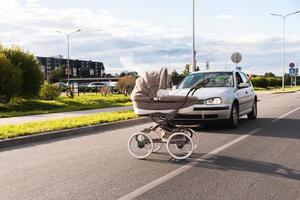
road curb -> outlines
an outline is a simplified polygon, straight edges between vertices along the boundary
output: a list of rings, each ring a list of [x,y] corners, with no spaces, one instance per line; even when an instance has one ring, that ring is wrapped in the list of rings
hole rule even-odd
[[[134,119],[121,121],[117,122],[107,123],[96,125],[64,130],[51,132],[47,132],[33,135],[24,136],[2,140],[0,140],[0,149],[2,149],[27,144],[46,141],[52,140],[56,139],[70,136],[95,134],[95,131],[106,131],[111,130],[128,127],[129,126],[133,126],[145,123],[147,123],[152,122],[150,118],[143,117],[143,118]]]
[[[299,91],[283,91],[281,92],[274,92],[270,94],[280,94],[291,93],[295,93]]]

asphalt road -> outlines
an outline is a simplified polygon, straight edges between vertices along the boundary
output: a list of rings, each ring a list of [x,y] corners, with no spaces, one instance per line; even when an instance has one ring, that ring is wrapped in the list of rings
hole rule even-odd
[[[264,97],[259,103],[259,119],[252,121],[242,118],[239,126],[235,131],[222,128],[199,129],[199,147],[188,161],[173,161],[163,148],[160,153],[151,155],[147,160],[137,160],[131,157],[127,151],[127,141],[130,135],[146,126],[142,125],[78,137],[73,137],[0,151],[0,200],[22,200],[51,199],[55,200],[116,199],[175,199],[234,200],[257,199],[300,200],[300,93],[273,95]]]

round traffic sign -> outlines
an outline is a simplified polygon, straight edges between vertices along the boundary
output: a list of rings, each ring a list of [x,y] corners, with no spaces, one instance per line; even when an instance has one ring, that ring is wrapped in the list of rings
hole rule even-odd
[[[290,68],[294,68],[295,66],[295,64],[294,63],[290,63],[289,66]]]
[[[241,62],[242,58],[242,55],[240,53],[236,52],[232,54],[231,58],[232,62],[237,64],[237,63]]]

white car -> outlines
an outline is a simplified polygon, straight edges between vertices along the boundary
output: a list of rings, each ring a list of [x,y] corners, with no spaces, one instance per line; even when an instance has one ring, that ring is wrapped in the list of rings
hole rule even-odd
[[[208,76],[209,81],[206,85],[195,92],[194,96],[198,96],[198,104],[194,105],[193,111],[187,115],[178,115],[174,120],[178,122],[189,123],[198,123],[200,124],[206,121],[217,120],[227,120],[229,126],[233,128],[238,127],[239,117],[247,115],[249,119],[256,119],[257,115],[257,95],[256,95],[252,84],[247,75],[241,71],[231,70],[226,70],[222,71],[210,71],[196,72],[192,73],[181,82],[176,89],[169,92],[173,95],[178,95],[182,96],[186,95],[189,89],[198,81]]]
[[[107,85],[107,83],[101,82],[92,82],[88,84],[87,87],[90,88],[99,88],[103,87]]]

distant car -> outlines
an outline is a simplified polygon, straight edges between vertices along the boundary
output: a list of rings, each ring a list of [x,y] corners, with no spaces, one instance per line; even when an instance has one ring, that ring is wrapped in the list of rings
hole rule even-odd
[[[257,115],[257,95],[256,95],[252,84],[247,75],[241,71],[231,70],[226,70],[224,71],[213,71],[195,72],[186,77],[178,86],[176,90],[171,90],[171,95],[176,95],[185,96],[191,87],[198,81],[208,76],[209,81],[208,84],[196,91],[194,96],[198,97],[198,103],[194,106],[194,110],[188,115],[182,115],[175,117],[175,120],[183,121],[183,123],[193,122],[194,123],[204,124],[208,121],[219,120],[227,120],[229,126],[233,128],[238,126],[239,117],[247,115],[249,119],[256,119]]]
[[[65,83],[63,82],[59,82],[54,84],[57,85],[60,87],[61,91],[66,91],[68,88],[69,86]]]
[[[115,93],[119,92],[118,91],[117,86],[117,82],[108,82],[107,85],[108,86],[110,87],[112,92]]]
[[[82,83],[78,86],[81,87],[88,87],[89,83]]]
[[[87,87],[90,88],[100,88],[105,86],[108,85],[102,82],[91,82],[90,85],[89,83]]]

